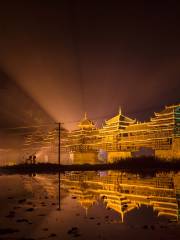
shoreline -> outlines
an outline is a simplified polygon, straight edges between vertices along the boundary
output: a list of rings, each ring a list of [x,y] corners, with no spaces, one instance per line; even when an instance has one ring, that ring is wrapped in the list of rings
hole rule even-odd
[[[134,172],[138,172],[142,173],[155,171],[159,172],[160,171],[179,171],[180,169],[180,160],[165,161],[157,160],[152,160],[148,159],[144,158],[146,159],[138,159],[122,160],[114,163],[98,164],[82,164],[64,165],[60,165],[52,163],[48,163],[26,164],[21,164],[10,166],[4,166],[0,167],[0,174],[14,174],[18,173],[22,174],[35,173],[55,173],[69,171],[103,171],[112,170]]]

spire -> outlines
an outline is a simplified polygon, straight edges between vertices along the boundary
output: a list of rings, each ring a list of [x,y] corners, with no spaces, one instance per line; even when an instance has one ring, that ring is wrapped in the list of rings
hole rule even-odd
[[[85,112],[84,118],[86,121],[87,117],[87,113]]]
[[[121,107],[120,105],[119,107],[119,115],[121,115],[122,114]]]

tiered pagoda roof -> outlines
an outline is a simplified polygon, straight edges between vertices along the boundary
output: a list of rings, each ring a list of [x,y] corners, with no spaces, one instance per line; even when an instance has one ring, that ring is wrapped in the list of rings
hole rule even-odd
[[[136,120],[134,119],[132,119],[122,114],[121,108],[120,107],[118,114],[114,117],[110,119],[105,121],[105,124],[104,128],[122,129],[123,129],[127,126],[136,122]]]
[[[123,130],[128,126],[135,123],[137,121],[134,119],[132,119],[122,114],[121,108],[120,107],[118,114],[112,118],[108,120],[106,120],[104,125],[102,129],[100,130],[102,134],[114,134],[115,132],[119,133],[120,130]]]
[[[90,129],[94,129],[95,128],[95,124],[89,119],[88,120],[87,115],[85,112],[84,118],[79,122],[78,127],[81,129],[87,130]]]
[[[180,137],[180,104],[176,104],[178,105],[166,106],[164,110],[158,113],[154,113],[155,115],[150,121],[150,129],[151,131],[155,131],[159,133],[159,137],[162,138],[166,137],[172,138],[173,136]]]
[[[95,151],[94,147],[97,142],[97,140],[99,136],[99,131],[96,127],[94,123],[89,119],[87,117],[86,112],[84,118],[80,121],[78,125],[78,129],[74,130],[68,134],[68,143],[66,146],[70,148],[71,151],[78,151],[76,152],[86,151],[86,149],[90,150]],[[93,149],[90,149],[91,148]]]
[[[151,125],[156,126],[161,126],[174,125],[176,121],[177,118],[180,118],[180,104],[176,105],[168,106],[165,106],[165,109],[158,113],[155,112],[155,117],[152,117],[151,120]]]

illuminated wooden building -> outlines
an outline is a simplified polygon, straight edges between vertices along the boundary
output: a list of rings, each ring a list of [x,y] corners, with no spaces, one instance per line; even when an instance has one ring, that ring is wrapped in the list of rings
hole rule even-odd
[[[131,157],[132,153],[136,153],[143,148],[152,149],[156,157],[169,160],[174,159],[180,159],[180,104],[177,105],[166,106],[165,109],[158,113],[154,113],[154,116],[149,121],[142,123],[123,115],[120,109],[117,115],[110,119],[105,121],[104,125],[98,129],[92,121],[85,116],[79,123],[77,129],[70,132],[64,131],[61,130],[61,152],[67,152],[70,156],[74,164],[89,163],[94,163],[98,162],[98,154],[100,150],[107,152],[107,160],[111,162],[125,158]],[[55,159],[57,160],[58,137],[58,133],[56,129],[52,129],[47,132],[39,130],[36,131],[27,137],[24,146],[25,152],[39,152],[43,149],[51,149]]]
[[[132,152],[138,151],[140,148],[145,147],[153,149],[155,152],[155,156],[159,158],[168,159],[166,160],[175,158],[180,159],[180,104],[178,105],[166,106],[164,110],[159,113],[155,113],[154,112],[155,116],[151,118],[149,122],[141,123],[137,123],[129,126],[121,133],[120,144],[123,147],[129,148]]]
[[[176,105],[165,107],[165,109],[159,113],[155,113],[155,117],[151,118],[150,125],[150,138],[153,139],[152,143],[152,147],[153,149],[154,147],[156,156],[160,158],[170,159],[175,158],[179,158],[180,160],[180,104]]]
[[[80,164],[83,163],[93,163],[97,162],[98,152],[99,135],[99,131],[91,120],[88,119],[86,113],[85,114],[85,115],[78,125],[78,129],[73,131],[69,133],[68,138],[68,143],[70,143],[66,145],[67,150],[69,151],[74,163]]]
[[[123,149],[128,149],[132,152],[135,152],[139,150],[139,148],[144,147],[151,147],[151,144],[149,140],[149,123],[142,123],[139,122],[135,123],[126,127],[120,134],[119,138],[118,143]]]
[[[119,145],[119,141],[121,134],[126,128],[128,126],[135,124],[136,120],[135,120],[123,115],[121,110],[120,108],[118,114],[114,117],[106,121],[102,128],[99,130],[101,141],[100,147],[108,152],[108,161],[110,162],[116,160],[116,159],[125,158],[131,157],[131,152],[128,148],[124,148],[120,143]]]
[[[26,162],[26,160],[29,156],[34,155],[37,157],[37,162],[43,162],[48,163],[46,162],[54,163],[58,163],[58,157],[59,137],[59,129],[57,128],[51,127],[48,128],[40,128],[35,130],[30,134],[25,137],[22,154],[23,154],[23,161]],[[60,135],[61,156],[61,160],[63,160],[67,158],[66,149],[68,132],[65,128],[61,128]]]
[[[101,148],[108,153],[108,161],[111,162],[121,159],[131,157],[132,153],[136,153],[143,148],[154,150],[156,157],[165,159],[180,158],[180,104],[167,107],[162,111],[158,113],[147,122],[142,123],[123,115],[120,108],[118,115],[106,121],[101,129],[97,129],[93,123],[85,116],[79,125],[79,129],[69,133],[69,143],[67,147],[69,151],[73,153],[75,162],[80,163],[94,163],[97,159],[97,153]]]

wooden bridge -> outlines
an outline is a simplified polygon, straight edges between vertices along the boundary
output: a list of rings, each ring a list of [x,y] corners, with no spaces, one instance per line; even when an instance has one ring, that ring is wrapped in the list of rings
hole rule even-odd
[[[70,132],[64,129],[61,129],[61,137],[60,142],[61,148],[61,152],[72,154],[75,162],[79,158],[80,163],[84,159],[91,162],[91,159],[97,158],[100,151],[104,151],[108,153],[108,157],[109,161],[113,161],[117,159],[130,157],[139,151],[143,148],[153,150],[156,157],[167,159],[180,159],[180,104],[176,105],[166,106],[165,109],[158,113],[154,113],[154,116],[149,121],[141,123],[122,114],[121,108],[117,115],[110,119],[104,122],[103,128],[97,128],[93,122],[85,115],[78,125],[76,130]],[[48,132],[37,131],[27,137],[24,144],[24,152],[45,152],[56,154],[58,150],[59,134],[57,129],[53,129]],[[96,159],[92,161],[93,163]]]

